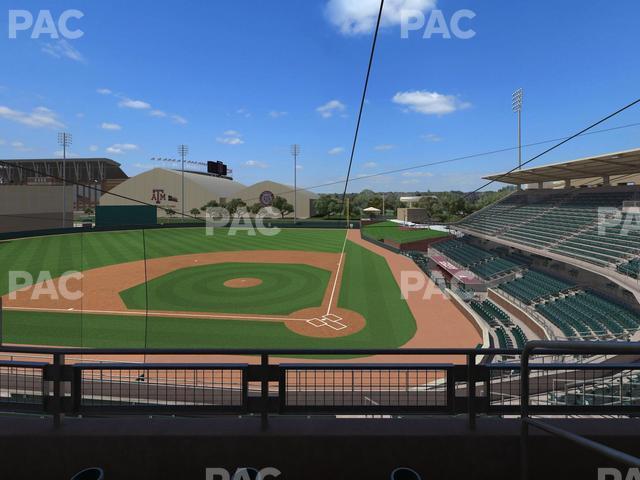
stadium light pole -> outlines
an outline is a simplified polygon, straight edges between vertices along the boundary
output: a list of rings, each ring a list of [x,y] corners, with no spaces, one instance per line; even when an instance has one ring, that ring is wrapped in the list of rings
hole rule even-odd
[[[65,132],[59,132],[58,135],[58,143],[62,148],[63,156],[62,167],[63,172],[62,179],[63,177],[62,194],[62,228],[65,228],[66,220],[66,155],[67,147],[71,146],[72,140],[72,134]]]
[[[523,101],[523,97],[524,93],[521,87],[512,94],[512,108],[515,113],[517,113],[517,120],[518,150],[518,162],[519,170],[521,169],[522,161],[522,145],[521,124]],[[522,185],[518,184],[518,189],[520,189]]]
[[[182,210],[182,218],[184,222],[185,210],[185,201],[184,178],[184,170],[185,158],[188,153],[188,146],[183,144],[178,146],[178,153],[181,157],[182,169],[182,194],[181,198]]]
[[[297,220],[297,159],[300,154],[300,145],[294,143],[291,147],[291,153],[293,157],[294,161],[294,212],[293,223],[296,224]]]

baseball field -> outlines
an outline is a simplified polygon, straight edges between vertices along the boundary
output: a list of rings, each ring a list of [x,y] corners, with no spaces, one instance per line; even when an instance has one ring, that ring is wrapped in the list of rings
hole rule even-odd
[[[393,273],[386,259],[359,241],[359,232],[334,229],[284,229],[274,236],[217,229],[214,236],[207,236],[203,227],[106,232],[90,232],[13,240],[0,243],[0,292],[3,296],[2,338],[5,343],[36,345],[149,348],[158,347],[192,348],[201,347],[252,348],[393,348],[405,345],[416,334],[416,321],[407,301],[401,297],[397,273]]]

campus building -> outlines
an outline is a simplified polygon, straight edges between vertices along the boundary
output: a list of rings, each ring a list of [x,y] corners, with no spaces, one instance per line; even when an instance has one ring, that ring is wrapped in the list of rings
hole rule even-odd
[[[171,209],[178,213],[182,212],[183,204],[185,213],[198,209],[213,200],[219,203],[224,203],[236,198],[243,200],[248,206],[258,203],[269,205],[271,200],[277,196],[282,196],[292,205],[297,202],[297,218],[309,218],[315,214],[314,206],[317,195],[299,188],[295,194],[292,186],[270,181],[264,181],[248,186],[231,179],[197,171],[184,171],[184,199],[183,195],[183,171],[163,168],[155,168],[130,178],[112,190],[113,195],[107,195],[101,199],[100,205],[105,206],[136,204],[135,200],[142,202],[154,204],[163,209]],[[165,210],[158,210],[158,216],[166,216]]]

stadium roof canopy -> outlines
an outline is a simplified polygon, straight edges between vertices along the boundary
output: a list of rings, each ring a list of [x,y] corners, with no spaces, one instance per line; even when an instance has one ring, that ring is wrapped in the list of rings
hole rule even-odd
[[[121,168],[121,164],[109,158],[68,158],[64,161],[61,157],[52,159],[5,159],[0,165],[0,183],[8,183],[22,184],[41,178],[54,177],[58,179],[63,178],[66,170],[66,180],[75,182],[87,183],[112,179],[123,180],[129,178]]]
[[[640,173],[640,149],[631,150],[607,154],[537,167],[528,168],[507,173],[491,175],[483,178],[504,183],[519,185],[562,180],[569,180],[631,174]]]

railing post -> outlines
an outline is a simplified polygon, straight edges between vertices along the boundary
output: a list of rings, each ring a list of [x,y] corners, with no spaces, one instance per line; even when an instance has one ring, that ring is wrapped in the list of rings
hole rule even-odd
[[[63,415],[62,411],[63,411],[62,405],[64,394],[62,387],[63,378],[62,374],[62,370],[65,360],[64,354],[56,354],[53,355],[53,362],[56,374],[53,383],[53,395],[55,408],[53,414],[53,422],[54,428],[59,428],[62,424]]]
[[[520,442],[520,456],[521,480],[528,480],[528,468],[529,426],[527,421],[529,414],[529,396],[530,392],[529,377],[529,363],[530,347],[526,345],[521,355],[520,380],[521,423]]]
[[[469,429],[473,431],[476,427],[476,407],[475,403],[476,395],[475,368],[476,356],[474,352],[467,355],[467,360],[468,376],[467,383],[468,413]]]
[[[269,358],[269,354],[261,354],[261,370],[262,374],[261,383],[261,402],[262,406],[261,415],[261,429],[265,431],[268,427],[268,420],[269,398],[269,378],[268,374]]]

